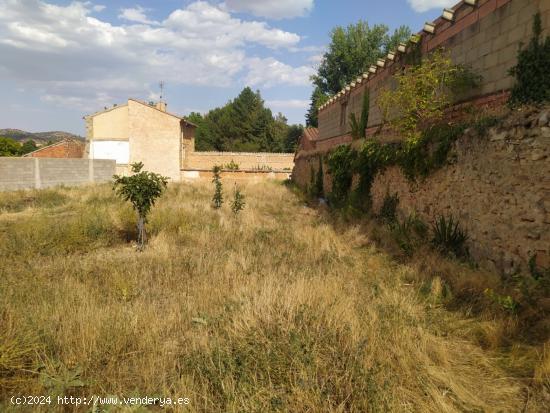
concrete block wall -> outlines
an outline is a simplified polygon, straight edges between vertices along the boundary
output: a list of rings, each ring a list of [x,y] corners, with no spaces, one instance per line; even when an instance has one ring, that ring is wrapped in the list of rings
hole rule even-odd
[[[95,182],[108,182],[115,173],[115,160],[107,160],[72,159],[54,158],[27,158],[0,157],[0,190],[12,190],[34,188],[43,188],[61,185],[80,185]]]
[[[423,56],[440,47],[448,50],[454,63],[467,65],[483,77],[481,87],[457,98],[461,101],[478,97],[501,93],[512,88],[514,79],[507,72],[516,62],[517,51],[521,44],[526,44],[531,37],[533,16],[538,10],[541,14],[544,35],[550,34],[550,0],[479,0],[477,6],[473,7],[460,2],[454,8],[456,17],[452,23],[440,18],[435,21],[436,27],[435,35],[421,32],[422,38],[419,46]],[[395,87],[395,80],[393,74],[404,67],[404,57],[398,54],[394,63],[386,59],[386,67],[378,70],[377,74],[364,81],[331,104],[319,111],[319,140],[326,140],[350,133],[349,118],[350,113],[360,114],[363,95],[367,89],[370,97],[369,120],[368,127],[372,129],[381,123],[381,113],[377,103],[377,98],[383,89]]]

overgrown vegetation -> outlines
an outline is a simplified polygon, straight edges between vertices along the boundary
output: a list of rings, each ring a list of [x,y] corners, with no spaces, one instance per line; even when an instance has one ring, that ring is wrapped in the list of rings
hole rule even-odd
[[[149,247],[135,255],[125,235],[136,228],[132,205],[117,198],[109,186],[52,189],[65,201],[57,206],[25,203],[27,198],[40,199],[39,191],[16,192],[10,211],[0,215],[0,411],[12,411],[10,396],[37,394],[138,396],[189,397],[192,412],[397,412],[519,411],[544,412],[547,406],[544,387],[550,374],[548,349],[510,340],[510,327],[522,316],[523,304],[516,314],[476,313],[477,309],[446,311],[447,301],[483,278],[484,274],[428,253],[420,255],[429,261],[421,267],[399,264],[372,246],[372,239],[355,225],[339,226],[328,217],[305,209],[302,200],[278,183],[244,184],[247,206],[235,221],[229,208],[211,210],[212,187],[211,183],[171,184],[149,213]],[[65,411],[67,406],[34,406],[38,413]],[[71,412],[90,412],[90,406],[70,407]],[[139,411],[158,411],[158,406],[142,406]],[[497,294],[513,296],[490,285]]]
[[[511,92],[510,103],[514,105],[534,103],[536,104],[550,101],[550,72],[548,69],[550,66],[550,35],[542,39],[542,32],[541,15],[539,11],[534,15],[533,22],[532,37],[526,48],[521,48],[518,52],[516,65],[510,69],[510,74],[516,78],[516,82]]]
[[[369,94],[367,90],[363,95],[363,97],[360,118],[358,122],[354,112],[350,114],[350,120],[351,134],[354,139],[361,139],[366,137],[366,129],[368,124],[369,112]]]
[[[117,195],[126,201],[130,201],[138,216],[137,229],[138,237],[137,242],[139,250],[143,250],[146,242],[146,225],[148,215],[155,203],[167,186],[168,178],[156,173],[141,170],[144,166],[142,162],[138,162],[131,165],[131,170],[133,174],[129,176],[122,176],[114,175],[114,180],[113,189]]]

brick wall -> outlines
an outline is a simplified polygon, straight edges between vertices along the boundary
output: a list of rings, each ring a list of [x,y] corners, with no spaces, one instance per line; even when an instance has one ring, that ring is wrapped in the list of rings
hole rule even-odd
[[[68,139],[62,141],[37,150],[30,153],[25,156],[31,157],[52,158],[83,158],[85,145],[84,143]]]
[[[456,63],[470,66],[474,71],[483,76],[482,84],[480,88],[460,97],[460,101],[482,96],[501,93],[512,86],[513,78],[508,75],[508,69],[516,63],[516,53],[521,43],[527,43],[531,35],[532,19],[537,10],[541,12],[544,34],[550,34],[550,0],[480,0],[475,8],[461,2],[455,6],[455,19],[452,23],[440,18],[435,21],[436,27],[435,34],[422,33],[420,48],[423,54],[429,53],[440,46],[450,51],[452,60]],[[361,109],[363,95],[368,88],[370,98],[369,121],[368,125],[371,129],[381,123],[381,114],[377,104],[377,98],[382,90],[391,86],[396,82],[391,75],[404,66],[404,56],[398,53],[394,62],[387,59],[385,68],[379,68],[377,74],[357,85],[334,102],[319,111],[319,139],[324,140],[349,134],[349,115],[354,112],[358,117]],[[335,139],[334,144],[341,143]]]
[[[86,159],[30,158],[0,157],[0,190],[12,190],[32,188],[42,188],[60,185],[79,185],[94,182],[106,182],[112,179],[113,174],[115,174],[115,160],[92,160]]]

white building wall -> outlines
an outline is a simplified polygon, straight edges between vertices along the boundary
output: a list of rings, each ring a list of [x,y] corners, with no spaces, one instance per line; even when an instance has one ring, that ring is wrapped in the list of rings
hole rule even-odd
[[[117,164],[129,164],[129,141],[115,141],[103,140],[101,141],[92,141],[90,145],[90,159],[108,159],[115,160]]]

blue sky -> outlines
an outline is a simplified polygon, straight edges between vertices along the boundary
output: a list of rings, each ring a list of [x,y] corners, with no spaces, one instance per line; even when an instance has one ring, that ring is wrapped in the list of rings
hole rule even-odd
[[[63,130],[84,135],[83,116],[131,97],[146,100],[158,100],[158,81],[165,81],[165,95],[169,111],[181,115],[194,111],[205,112],[233,98],[247,85],[260,90],[265,102],[275,113],[280,111],[293,123],[302,123],[312,89],[309,80],[329,41],[329,33],[334,26],[355,23],[360,19],[367,20],[371,25],[381,23],[393,29],[404,24],[418,32],[425,21],[436,19],[443,7],[455,4],[458,0],[388,0],[384,1],[358,0],[161,0],[96,0],[79,2],[60,0],[0,0],[0,84],[3,106],[0,116],[0,128],[16,128],[31,131]]]

